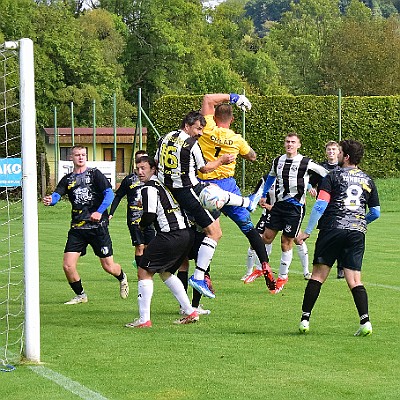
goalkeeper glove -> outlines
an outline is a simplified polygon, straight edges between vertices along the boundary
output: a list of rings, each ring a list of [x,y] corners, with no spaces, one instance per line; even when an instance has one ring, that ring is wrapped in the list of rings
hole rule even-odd
[[[239,95],[235,93],[231,93],[230,96],[230,103],[232,104],[236,104],[242,111],[246,111],[251,109],[251,104],[247,97],[243,95]]]

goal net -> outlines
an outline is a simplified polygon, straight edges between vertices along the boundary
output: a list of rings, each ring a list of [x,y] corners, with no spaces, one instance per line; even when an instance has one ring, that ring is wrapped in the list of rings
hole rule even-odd
[[[33,62],[33,45],[31,39],[22,39],[17,42],[7,42],[0,45],[0,371],[10,371],[24,357],[29,361],[40,362],[40,338],[38,274],[38,251],[36,149],[35,108]]]

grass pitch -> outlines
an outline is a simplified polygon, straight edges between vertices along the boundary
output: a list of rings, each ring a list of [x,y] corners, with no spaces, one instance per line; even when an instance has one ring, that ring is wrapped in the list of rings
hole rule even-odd
[[[232,222],[222,217],[223,237],[218,246],[212,265],[213,282],[216,289],[216,299],[203,299],[203,306],[212,310],[210,315],[201,317],[198,324],[177,327],[171,322],[178,317],[179,306],[159,278],[155,276],[155,287],[152,305],[152,329],[135,330],[124,328],[124,324],[138,316],[136,297],[137,281],[132,265],[133,251],[125,221],[125,209],[122,203],[111,223],[115,259],[128,274],[131,290],[128,300],[119,299],[119,283],[104,271],[91,251],[81,259],[78,268],[90,303],[71,306],[62,304],[74,296],[62,272],[62,255],[69,223],[70,206],[66,201],[48,209],[39,204],[41,304],[41,350],[42,366],[51,374],[50,379],[38,374],[26,364],[18,365],[14,372],[0,374],[0,399],[7,399],[137,399],[174,400],[267,399],[399,399],[400,346],[399,333],[400,275],[398,271],[398,227],[400,223],[399,180],[377,181],[381,199],[382,217],[369,226],[363,270],[363,281],[368,291],[373,334],[367,338],[352,337],[358,326],[358,316],[346,283],[336,279],[335,269],[323,287],[310,322],[310,333],[304,336],[297,333],[305,284],[295,249],[288,284],[277,296],[269,295],[262,278],[247,286],[239,279],[244,273],[248,242]],[[279,241],[275,241],[270,264],[276,272],[280,255]],[[316,232],[308,242],[311,263]],[[259,211],[254,214],[254,223],[260,215]]]

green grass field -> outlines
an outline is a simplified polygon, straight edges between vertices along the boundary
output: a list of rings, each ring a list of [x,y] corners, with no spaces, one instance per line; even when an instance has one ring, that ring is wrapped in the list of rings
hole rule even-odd
[[[223,235],[212,264],[212,274],[217,298],[203,300],[204,306],[212,310],[211,315],[202,317],[198,324],[183,326],[172,325],[172,321],[179,317],[176,301],[157,276],[152,306],[153,329],[135,330],[124,328],[124,324],[138,317],[136,297],[137,289],[135,271],[132,266],[133,251],[125,221],[125,209],[122,203],[112,222],[111,229],[116,261],[122,265],[130,278],[131,294],[127,300],[120,299],[118,282],[102,270],[97,259],[90,250],[80,261],[79,269],[84,287],[89,297],[89,303],[70,306],[62,304],[73,296],[62,270],[62,254],[69,222],[70,203],[63,202],[49,209],[39,204],[41,304],[41,367],[19,364],[14,372],[0,373],[0,399],[135,399],[178,400],[229,399],[377,399],[398,399],[400,395],[400,347],[399,332],[400,276],[398,272],[400,208],[398,201],[400,180],[377,181],[381,199],[382,217],[369,226],[362,278],[369,294],[370,314],[375,332],[368,338],[352,337],[358,326],[358,316],[346,283],[333,273],[324,286],[312,316],[309,335],[301,336],[297,332],[305,283],[295,250],[288,284],[279,296],[270,295],[262,279],[245,286],[239,279],[244,273],[248,243],[233,223],[222,216]],[[279,243],[275,241],[271,261],[275,271],[280,255]],[[308,242],[311,260],[316,231]],[[256,222],[260,214],[259,210],[252,219]]]

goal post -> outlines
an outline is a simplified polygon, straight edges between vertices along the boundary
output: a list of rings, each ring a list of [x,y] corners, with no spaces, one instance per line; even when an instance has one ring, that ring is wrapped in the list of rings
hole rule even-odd
[[[2,216],[6,217],[0,221],[0,347],[0,371],[13,370],[12,363],[18,363],[23,356],[25,361],[40,363],[40,318],[39,273],[38,217],[36,142],[36,117],[33,43],[31,39],[24,38],[17,41],[8,41],[0,44],[0,187],[0,200]]]
[[[20,81],[21,146],[22,166],[22,183],[23,223],[25,290],[25,340],[24,355],[27,360],[34,362],[40,362],[40,310],[39,287],[39,261],[38,228],[37,188],[36,145],[36,119],[34,73],[34,58],[33,43],[31,39],[25,38],[19,41]]]

